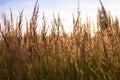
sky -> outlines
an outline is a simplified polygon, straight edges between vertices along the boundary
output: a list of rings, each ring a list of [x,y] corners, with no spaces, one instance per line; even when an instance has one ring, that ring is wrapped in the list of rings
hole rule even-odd
[[[67,31],[71,31],[72,29],[72,15],[73,13],[76,17],[77,15],[77,10],[78,4],[78,0],[38,0],[39,8],[39,19],[41,22],[41,18],[43,14],[43,11],[47,20],[47,22],[50,26],[50,23],[53,17],[53,12],[57,18],[58,12],[59,12],[61,20],[62,20],[64,27],[65,25],[65,30]],[[34,6],[36,2],[36,0],[0,0],[0,22],[2,22],[2,14],[6,13],[7,17],[10,17],[9,12],[10,14],[10,9],[12,9],[13,14],[15,18],[19,15],[19,11],[24,10],[23,17],[24,15],[24,21],[27,17],[28,21],[31,17]],[[86,18],[86,16],[90,18],[90,20],[94,22],[97,16],[97,10],[99,6],[100,8],[99,0],[80,0],[80,8],[82,21],[84,22]],[[108,11],[110,11],[113,16],[118,16],[120,19],[119,15],[120,17],[120,0],[102,0],[103,3],[105,7]]]

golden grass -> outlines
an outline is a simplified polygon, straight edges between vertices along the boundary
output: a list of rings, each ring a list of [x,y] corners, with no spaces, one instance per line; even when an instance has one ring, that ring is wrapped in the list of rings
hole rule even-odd
[[[13,25],[13,20],[12,11],[10,12],[11,14],[11,18],[9,21],[5,15],[4,18],[4,23],[3,27],[0,23],[0,80],[119,80],[120,78],[120,30],[119,21],[116,17],[116,20],[113,20],[111,15],[106,11],[101,1],[100,0],[101,5],[101,9],[98,10],[97,27],[98,30],[92,38],[90,30],[90,28],[95,25],[92,25],[88,20],[85,24],[81,24],[80,19],[80,14],[78,11],[78,16],[75,20],[73,15],[73,23],[74,27],[73,31],[74,32],[69,35],[64,31],[64,27],[61,22],[59,15],[57,19],[54,17],[51,27],[52,27],[51,32],[51,34],[47,35],[47,29],[45,17],[43,14],[43,23],[41,31],[41,33],[38,33],[37,30],[38,25],[37,24],[38,13],[39,5],[36,3],[31,20],[30,21],[30,25],[27,20],[26,23],[26,31],[24,34],[22,31],[22,24],[23,12],[22,10],[19,14],[18,22],[17,20],[16,25],[17,26]]]

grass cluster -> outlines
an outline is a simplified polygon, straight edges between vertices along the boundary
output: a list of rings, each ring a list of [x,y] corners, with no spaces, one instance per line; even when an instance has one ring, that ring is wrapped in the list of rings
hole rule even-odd
[[[97,27],[98,31],[93,35],[95,36],[91,36],[91,33],[90,28],[94,26],[93,24],[92,26],[89,20],[84,24],[81,24],[81,19],[79,11],[78,13],[78,17],[75,19],[73,15],[73,28],[74,26],[73,32],[70,33],[72,34],[67,34],[64,30],[64,26],[62,25],[60,17],[58,15],[58,18],[53,17],[53,19],[51,25],[52,28],[50,34],[46,34],[48,33],[45,16],[43,14],[42,28],[39,33],[36,28],[40,27],[37,25],[38,11],[39,7],[38,4],[35,5],[32,17],[29,24],[27,20],[26,23],[26,30],[24,34],[22,31],[22,26],[23,11],[21,11],[15,25],[12,12],[11,13],[11,18],[9,19],[8,20],[6,16],[4,16],[4,24],[0,24],[0,80],[119,80],[120,78],[120,30],[119,21],[116,16],[116,19],[113,19],[111,15],[105,9],[103,5],[100,0],[101,6],[100,10],[98,8]]]

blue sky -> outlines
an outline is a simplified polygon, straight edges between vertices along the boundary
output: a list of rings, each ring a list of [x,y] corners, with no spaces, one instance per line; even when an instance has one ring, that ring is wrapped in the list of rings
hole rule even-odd
[[[73,12],[76,17],[77,13],[76,15],[77,11],[77,8],[78,0],[38,0],[38,3],[40,7],[39,8],[39,20],[42,16],[43,10],[47,19],[48,24],[50,24],[50,21],[52,20],[53,12],[57,18],[58,11],[60,12],[60,16],[62,20],[63,24],[64,24],[67,31],[71,30],[72,22],[72,14]],[[1,14],[6,13],[6,14],[9,18],[9,13],[11,7],[12,10],[15,18],[16,17],[17,17],[20,10],[24,9],[24,19],[28,18],[29,19],[30,19],[36,0],[0,0],[0,22],[2,22],[2,19]],[[80,0],[80,8],[82,19],[84,22],[86,18],[84,17],[88,16],[91,20],[95,21],[96,17],[97,9],[100,5],[99,2],[99,0]],[[117,15],[119,18],[120,10],[120,0],[102,0],[102,1],[104,4],[107,10],[109,10],[113,16]]]

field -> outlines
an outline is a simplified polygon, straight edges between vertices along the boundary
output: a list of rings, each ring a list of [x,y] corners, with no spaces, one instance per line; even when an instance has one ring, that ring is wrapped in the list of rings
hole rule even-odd
[[[120,78],[120,30],[119,21],[117,17],[114,20],[113,18],[110,14],[105,8],[101,2],[100,1],[101,7],[98,11],[97,16],[97,32],[94,30],[92,30],[94,32],[94,36],[91,36],[91,26],[95,28],[94,24],[93,26],[88,19],[86,19],[86,23],[82,24],[81,23],[81,17],[79,12],[78,10],[78,14],[77,18],[73,18],[73,32],[71,32],[71,34],[66,33],[64,29],[65,25],[62,25],[61,20],[59,16],[57,18],[53,16],[53,18],[52,22],[50,26],[51,28],[48,33],[48,27],[46,24],[46,20],[44,15],[43,14],[42,23],[42,28],[39,33],[37,29],[40,26],[36,25],[38,24],[37,18],[38,18],[39,7],[37,3],[36,4],[33,11],[33,14],[29,23],[26,19],[26,30],[24,33],[22,30],[23,26],[23,12],[22,10],[19,14],[18,19],[15,24],[14,22],[14,18],[11,10],[11,18],[7,20],[7,16],[4,15],[4,24],[0,23],[0,80],[119,80]]]

